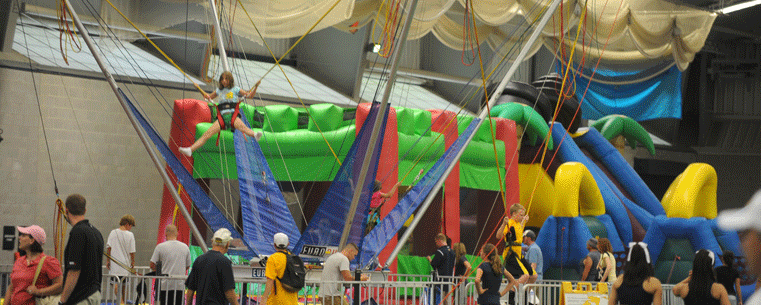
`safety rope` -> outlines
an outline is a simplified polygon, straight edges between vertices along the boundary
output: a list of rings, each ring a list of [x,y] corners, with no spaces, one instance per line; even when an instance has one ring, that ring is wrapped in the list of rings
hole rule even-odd
[[[74,27],[73,18],[71,24],[66,21],[67,17],[67,13],[71,13],[63,0],[57,0],[57,17],[60,31],[59,34],[59,45],[62,57],[65,63],[68,65],[68,48],[64,48],[64,45],[69,45],[74,52],[77,53],[81,51],[82,45],[80,40],[76,39],[78,37],[72,29]]]
[[[341,0],[337,0],[325,14],[318,19],[316,23],[311,26],[309,30],[296,41],[278,60],[275,55],[259,30],[245,7],[241,2],[241,7],[252,24],[257,33],[264,43],[271,56],[276,59],[273,67],[277,66],[281,71],[284,76],[303,107],[309,119],[316,122],[308,108],[301,98],[292,82],[280,64],[280,61],[310,32],[316,27],[319,22],[325,18],[335,7]],[[325,136],[319,125],[315,123],[315,126],[339,165],[342,164],[337,154]],[[241,0],[236,0],[240,3]],[[270,72],[268,71],[265,75]]]
[[[576,36],[573,47],[570,52],[569,59],[573,57],[575,50],[576,43],[578,42],[583,22],[587,13],[587,9],[586,4],[582,11],[581,16],[579,19],[579,24],[577,25]],[[545,138],[542,144],[544,147],[542,150],[542,156],[541,154],[540,164],[544,164],[545,159],[548,146],[549,137],[551,137],[554,124],[551,124],[548,133]],[[526,211],[528,213],[531,207],[535,193],[538,187],[538,176],[537,181],[534,185]],[[563,80],[561,84],[561,93],[564,90],[568,76],[568,72],[570,68],[570,65],[568,65],[565,72],[563,76]],[[559,105],[555,110],[551,122],[555,122],[560,109]],[[562,99],[562,94],[558,99],[558,105]],[[556,151],[560,151],[557,148]]]
[[[36,83],[35,73],[33,67],[27,39],[25,24],[23,18],[20,18],[19,20],[24,38],[24,42],[27,50],[27,55],[32,82],[35,94],[40,121],[51,173],[54,190],[56,197],[55,205],[56,205],[54,214],[56,219],[54,229],[54,247],[55,257],[60,261],[62,261],[63,255],[63,241],[65,240],[66,228],[66,223],[63,219],[65,218],[65,210],[61,201],[50,150],[49,142],[47,136],[44,116],[42,113],[40,100],[38,90]]]
[[[189,80],[190,80],[197,90],[205,96],[207,94],[190,76],[186,74],[184,70],[181,68],[160,48],[141,30],[110,1],[112,0],[106,0],[113,9],[117,12],[131,25],[161,54],[177,69]]]

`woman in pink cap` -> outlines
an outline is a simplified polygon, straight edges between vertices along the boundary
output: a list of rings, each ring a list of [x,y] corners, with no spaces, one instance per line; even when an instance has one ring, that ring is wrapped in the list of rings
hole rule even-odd
[[[62,273],[60,264],[55,257],[49,257],[44,254],[42,246],[46,240],[46,235],[44,230],[40,227],[36,225],[25,227],[18,227],[19,235],[19,250],[23,250],[27,254],[18,258],[15,263],[11,275],[11,282],[6,291],[5,298],[5,304],[16,305],[35,305],[35,297],[42,297],[61,294],[62,288]],[[39,268],[40,272],[36,277],[36,283],[32,283]]]

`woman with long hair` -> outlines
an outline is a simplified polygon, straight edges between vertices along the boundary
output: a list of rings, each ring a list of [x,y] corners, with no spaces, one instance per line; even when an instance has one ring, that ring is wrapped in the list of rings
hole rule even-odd
[[[515,284],[515,280],[511,274],[505,270],[501,258],[498,254],[494,245],[490,243],[488,243],[482,247],[480,254],[483,261],[479,266],[476,273],[475,284],[479,296],[478,297],[477,303],[483,305],[487,304],[492,305],[496,305],[500,304],[500,298],[506,294]],[[507,276],[508,283],[504,290],[499,291],[502,281],[502,275]]]
[[[601,275],[600,282],[608,282],[612,283],[616,281],[616,263],[615,258],[612,252],[612,246],[608,238],[600,238],[598,241],[598,248],[601,255],[600,260],[598,264],[598,271]]]
[[[466,288],[466,283],[465,281],[472,269],[470,262],[466,259],[466,246],[462,243],[455,243],[452,245],[452,249],[455,254],[455,258],[454,277],[460,277],[458,281],[461,282],[458,287],[459,293],[460,304],[464,304],[467,295]]]
[[[27,227],[18,227],[19,235],[19,250],[25,251],[26,255],[19,257],[14,264],[11,276],[11,281],[6,291],[4,304],[17,305],[35,305],[35,297],[43,297],[53,295],[57,295],[61,293],[63,280],[61,268],[58,260],[54,257],[47,257],[43,252],[42,245],[45,243],[46,237],[45,231],[39,226],[34,225]]]
[[[693,268],[687,278],[674,286],[673,291],[674,295],[683,298],[685,305],[706,305],[713,304],[730,305],[727,292],[723,285],[716,283],[713,268],[715,256],[713,252],[705,249],[700,249],[696,254],[693,263]]]
[[[627,262],[623,268],[623,274],[619,276],[613,284],[608,300],[609,305],[621,304],[624,305],[662,305],[662,291],[661,282],[653,276],[654,272],[651,264],[646,244],[641,242],[634,242],[629,245],[630,250],[627,258]]]
[[[723,265],[715,268],[717,282],[722,284],[725,288],[729,296],[730,303],[733,305],[737,304],[742,305],[743,301],[742,292],[740,288],[740,278],[739,273],[734,266],[734,261],[735,257],[733,252],[728,250],[723,251],[722,259]]]

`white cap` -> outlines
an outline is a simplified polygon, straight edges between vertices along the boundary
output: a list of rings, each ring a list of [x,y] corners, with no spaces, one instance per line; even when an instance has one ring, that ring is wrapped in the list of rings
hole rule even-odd
[[[215,232],[213,236],[213,241],[219,243],[226,243],[232,240],[231,233],[228,229],[224,228],[221,228]]]
[[[289,245],[289,239],[287,235],[283,233],[276,233],[274,236],[274,244],[277,248],[284,249]]]
[[[717,216],[717,222],[720,228],[727,230],[735,231],[751,229],[761,233],[761,221],[758,220],[761,218],[761,190],[758,190],[752,197],[744,207],[740,209],[734,209],[723,211]]]

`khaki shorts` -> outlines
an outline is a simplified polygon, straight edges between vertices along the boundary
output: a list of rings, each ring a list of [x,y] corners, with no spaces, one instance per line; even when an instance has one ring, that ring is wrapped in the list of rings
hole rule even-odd
[[[327,296],[322,299],[322,304],[325,305],[349,305],[349,304],[346,300],[346,299],[341,296]]]
[[[99,305],[101,302],[101,293],[100,291],[96,291],[96,292],[92,294],[87,298],[77,303],[76,305]]]

